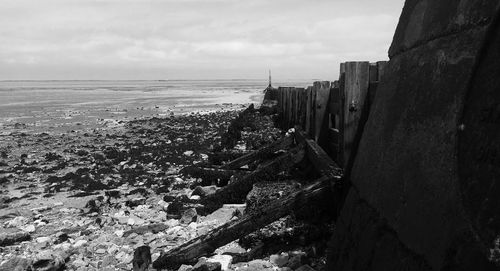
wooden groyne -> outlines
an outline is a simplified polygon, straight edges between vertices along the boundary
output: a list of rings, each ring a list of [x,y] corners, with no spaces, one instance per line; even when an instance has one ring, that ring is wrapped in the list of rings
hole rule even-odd
[[[375,95],[379,81],[384,72],[384,68],[387,62],[383,61],[372,63],[366,62],[348,62],[340,64],[340,74],[339,79],[333,82],[327,81],[319,81],[306,88],[290,87],[280,87],[276,89],[269,89],[265,99],[276,101],[278,116],[278,126],[283,129],[299,128],[327,152],[332,159],[344,168],[348,168],[352,161],[362,132],[363,126],[367,119],[370,107]]]

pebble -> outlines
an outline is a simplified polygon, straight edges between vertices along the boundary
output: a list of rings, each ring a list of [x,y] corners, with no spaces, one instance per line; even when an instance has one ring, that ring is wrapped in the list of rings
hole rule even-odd
[[[38,237],[37,239],[36,237],[36,241],[37,243],[41,243],[50,242],[51,240],[51,238],[49,237]]]
[[[274,264],[279,267],[285,266],[288,263],[289,259],[289,255],[286,253],[281,253],[280,255],[274,254],[270,256],[270,262]]]
[[[22,216],[18,216],[8,222],[7,223],[6,227],[21,227],[27,224],[29,220],[28,219],[28,218]]]
[[[73,245],[73,247],[77,248],[82,246],[88,243],[88,241],[86,240],[82,240],[84,239],[76,241]]]
[[[28,225],[24,227],[20,228],[23,230],[29,233],[32,233],[36,231],[36,229],[35,225],[31,224],[29,225]]]
[[[208,259],[207,258],[207,262],[217,262],[221,264],[221,270],[225,271],[230,270],[231,262],[232,264],[233,257],[229,255],[214,255],[214,256]]]

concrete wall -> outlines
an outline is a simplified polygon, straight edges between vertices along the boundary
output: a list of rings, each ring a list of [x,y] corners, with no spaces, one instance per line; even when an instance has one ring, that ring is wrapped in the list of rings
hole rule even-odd
[[[499,267],[491,257],[492,243],[499,234],[500,224],[486,227],[484,221],[481,227],[473,220],[478,218],[477,211],[487,198],[500,198],[497,181],[499,172],[483,177],[495,179],[490,183],[477,184],[478,180],[464,181],[459,172],[457,147],[462,108],[467,105],[467,92],[476,59],[500,0],[408,0],[405,5],[389,54],[391,58],[378,89],[363,135],[352,171],[352,184],[332,240],[328,262],[330,270],[495,270]],[[488,187],[495,187],[496,195],[488,195],[484,192],[468,192],[467,188]],[[481,219],[499,219],[493,213],[500,210],[492,207],[483,212]],[[468,161],[461,163],[462,168],[468,166]]]

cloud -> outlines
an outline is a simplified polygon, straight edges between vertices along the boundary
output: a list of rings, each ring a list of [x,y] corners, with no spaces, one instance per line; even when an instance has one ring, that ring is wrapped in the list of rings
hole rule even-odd
[[[113,76],[101,79],[151,79],[164,77],[167,73],[169,78],[200,78],[261,77],[270,68],[282,70],[274,74],[285,77],[294,77],[298,74],[334,80],[340,61],[364,59],[370,61],[385,59],[402,6],[402,1],[390,0],[373,1],[351,0],[251,0],[76,0],[5,0],[0,11],[0,79],[62,79],[69,74],[79,79],[96,78],[103,76]]]

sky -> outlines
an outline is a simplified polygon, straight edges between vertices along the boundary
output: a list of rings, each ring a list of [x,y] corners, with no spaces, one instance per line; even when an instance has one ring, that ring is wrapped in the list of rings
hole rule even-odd
[[[338,78],[339,63],[347,61],[371,61],[388,60],[387,53],[395,31],[404,2],[403,0],[164,0],[0,0],[0,80],[54,80],[77,79],[81,80],[122,79],[130,80],[183,79],[251,79],[266,78],[270,68],[275,79],[310,79],[334,80]]]

